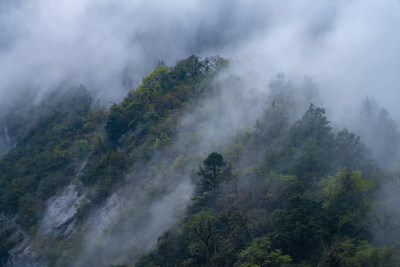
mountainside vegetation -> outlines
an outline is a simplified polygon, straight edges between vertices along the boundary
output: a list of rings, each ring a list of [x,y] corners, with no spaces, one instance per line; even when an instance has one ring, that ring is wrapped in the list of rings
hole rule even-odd
[[[382,184],[389,174],[376,165],[365,147],[357,136],[345,129],[335,132],[331,128],[324,109],[311,104],[302,117],[293,123],[288,120],[291,106],[285,106],[284,99],[274,98],[266,109],[263,118],[258,121],[255,129],[239,139],[232,146],[241,148],[242,152],[232,161],[237,162],[223,172],[219,169],[210,175],[203,170],[211,168],[209,162],[218,157],[219,166],[226,166],[220,154],[213,153],[208,156],[199,170],[196,184],[198,189],[193,197],[182,223],[175,226],[159,238],[156,249],[142,258],[135,266],[287,266],[291,265],[312,266],[394,266],[399,264],[399,258],[397,242],[384,247],[374,245],[374,233],[370,231],[377,218],[371,214],[376,207],[375,199]],[[215,186],[209,186],[211,180],[218,180],[218,191]],[[232,148],[224,153],[231,158]]]
[[[400,266],[399,228],[400,221],[392,199],[386,195],[387,183],[397,190],[399,177],[394,164],[399,141],[396,127],[386,110],[380,111],[378,119],[394,141],[387,155],[380,147],[368,148],[360,137],[346,128],[340,129],[330,123],[325,109],[314,104],[312,95],[302,94],[280,73],[269,84],[263,115],[251,126],[239,127],[232,140],[228,139],[205,152],[197,149],[202,145],[196,127],[201,125],[200,121],[183,120],[187,114],[200,114],[205,121],[211,116],[218,121],[219,115],[208,110],[207,100],[221,93],[222,87],[234,86],[241,79],[233,75],[222,75],[229,65],[228,61],[220,57],[202,58],[193,55],[170,67],[160,62],[151,74],[143,78],[141,85],[128,93],[121,103],[114,103],[109,109],[94,103],[87,89],[81,86],[55,96],[50,96],[38,107],[35,121],[25,124],[14,122],[10,116],[4,120],[9,134],[17,133],[0,160],[0,214],[16,222],[12,225],[0,225],[0,264],[13,266],[11,250],[24,239],[17,231],[25,233],[34,245],[33,261],[49,266],[286,266]],[[47,235],[42,230],[48,203],[70,184],[80,184],[82,199],[68,222],[74,230]],[[108,224],[100,239],[90,232],[97,219],[96,214],[114,196],[125,201],[120,216]],[[169,195],[181,195],[185,201],[167,202]],[[180,187],[187,184],[194,185],[189,196]],[[308,94],[316,88],[308,79]],[[362,113],[368,116],[364,101]],[[171,207],[158,208],[159,202]],[[215,129],[202,129],[213,134]],[[376,128],[371,124],[364,127]]]

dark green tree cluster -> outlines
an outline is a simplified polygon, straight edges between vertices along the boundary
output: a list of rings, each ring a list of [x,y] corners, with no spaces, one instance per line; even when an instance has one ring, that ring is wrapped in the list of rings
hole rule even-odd
[[[263,119],[257,122],[255,130],[244,138],[236,139],[235,147],[239,144],[242,148],[237,158],[238,166],[227,165],[221,154],[213,153],[206,158],[197,173],[196,188],[191,204],[181,225],[177,225],[168,232],[168,239],[161,237],[155,250],[141,258],[134,266],[286,266],[290,265],[313,266],[391,266],[399,264],[399,255],[397,250],[391,247],[377,247],[373,245],[373,238],[370,227],[373,222],[368,215],[373,208],[374,197],[385,174],[372,160],[365,147],[357,136],[345,129],[338,132],[333,131],[325,115],[325,110],[311,104],[299,120],[291,122],[290,105],[275,98],[266,110]]]
[[[142,80],[142,85],[134,91],[129,92],[128,96],[120,104],[116,104],[111,107],[110,114],[107,122],[106,129],[109,137],[112,142],[119,143],[121,136],[129,132],[134,132],[134,139],[140,141],[141,138],[151,131],[151,126],[182,107],[184,103],[190,103],[196,100],[201,95],[211,88],[211,80],[218,72],[228,64],[226,60],[218,57],[202,59],[193,55],[188,58],[180,61],[172,68],[162,65],[160,66]]]

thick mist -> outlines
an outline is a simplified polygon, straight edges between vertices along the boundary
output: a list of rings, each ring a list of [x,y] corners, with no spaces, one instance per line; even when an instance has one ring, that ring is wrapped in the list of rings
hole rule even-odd
[[[83,84],[95,91],[103,102],[118,101],[126,94],[126,90],[138,85],[142,76],[146,74],[161,60],[170,64],[192,53],[221,53],[226,47],[248,39],[251,33],[262,27],[266,22],[262,20],[263,14],[252,17],[253,11],[247,4],[240,1],[223,1],[219,3],[195,1],[170,1],[167,6],[163,1],[95,1],[90,0],[78,1],[2,1],[0,11],[0,72],[2,76],[0,87],[2,105],[28,92],[33,101],[37,101],[45,91],[61,86],[69,86],[73,84]]]
[[[335,1],[301,1],[222,0],[160,1],[62,0],[14,1],[0,0],[0,115],[8,111],[16,101],[38,104],[46,93],[83,84],[104,104],[120,101],[129,90],[140,84],[141,78],[152,70],[160,60],[171,66],[178,60],[192,54],[204,56],[220,55],[231,60],[231,69],[215,83],[222,88],[221,93],[206,101],[204,109],[184,115],[179,123],[179,131],[173,155],[160,152],[147,165],[138,167],[127,180],[130,186],[113,196],[117,204],[112,214],[92,214],[93,218],[100,216],[108,218],[104,225],[89,224],[83,250],[76,263],[84,265],[95,255],[103,255],[103,260],[112,259],[139,244],[153,245],[158,235],[169,228],[182,211],[189,198],[192,186],[188,182],[192,170],[197,168],[207,154],[223,147],[243,128],[252,127],[263,111],[268,94],[268,85],[275,73],[284,72],[287,78],[297,84],[303,83],[305,74],[320,88],[317,104],[327,108],[328,117],[339,128],[360,129],[354,122],[360,111],[360,104],[370,95],[388,111],[394,122],[400,121],[397,102],[400,97],[400,77],[397,72],[400,67],[400,2],[395,0],[382,1],[370,0]],[[184,158],[185,168],[169,181],[176,180],[176,190],[170,190],[163,176],[150,170],[174,165],[168,160]],[[385,156],[372,133],[364,139],[378,156]],[[160,198],[150,204],[146,194],[161,191]],[[133,183],[141,175],[150,178],[151,185]],[[146,223],[133,222],[137,229],[130,228],[133,214]],[[123,246],[117,251],[103,245],[115,243]],[[197,157],[187,159],[194,151]],[[147,208],[146,214],[138,214]],[[141,246],[144,251],[150,248]]]
[[[218,54],[240,61],[241,71],[247,74],[260,75],[268,79],[278,71],[294,77],[312,75],[323,90],[323,95],[329,107],[338,111],[338,117],[353,110],[357,98],[372,95],[395,115],[397,91],[400,79],[396,71],[399,67],[399,50],[400,38],[397,33],[400,23],[399,2],[394,0],[380,2],[372,0],[338,1],[321,1],[317,3],[310,1],[234,1],[169,1],[167,5],[161,1],[112,1],[108,0],[58,1],[45,0],[33,1],[11,1],[1,0],[0,5],[0,101],[2,106],[22,97],[38,102],[43,92],[64,86],[83,84],[95,92],[103,102],[118,101],[125,95],[126,89],[134,87],[140,83],[140,79],[161,60],[169,64],[190,54],[211,55]]]

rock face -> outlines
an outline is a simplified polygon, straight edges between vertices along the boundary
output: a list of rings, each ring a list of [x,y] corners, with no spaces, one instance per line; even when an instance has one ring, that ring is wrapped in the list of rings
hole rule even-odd
[[[94,232],[101,233],[105,229],[112,223],[116,221],[126,207],[127,205],[125,196],[123,192],[119,191],[120,192],[113,193],[106,201],[106,202],[90,215],[86,222],[86,226],[89,226],[89,230]]]
[[[21,266],[32,267],[39,267],[46,266],[45,261],[40,257],[41,256],[36,254],[32,243],[31,240],[28,235],[24,235],[22,241],[9,251],[10,256],[6,266],[11,267],[17,267]]]
[[[8,231],[12,231],[12,233],[9,237],[16,245],[8,251],[9,256],[5,260],[4,262],[0,262],[0,266],[9,266],[16,267],[22,266],[35,267],[44,266],[44,264],[39,256],[35,254],[33,245],[29,236],[26,232],[22,230],[20,226],[16,222],[16,217],[11,218],[0,213],[0,233]]]
[[[69,184],[63,191],[46,201],[46,210],[41,220],[42,222],[38,230],[37,234],[41,236],[47,236],[51,238],[55,238],[61,236],[65,237],[73,231],[76,222],[74,218],[80,204],[84,197],[85,196],[81,193],[82,187],[81,183],[78,182]],[[0,225],[4,225],[4,227],[0,227],[0,232],[11,228],[13,232],[13,238],[16,242],[14,247],[8,251],[9,256],[7,262],[2,264],[11,267],[21,267],[19,266],[36,267],[47,266],[45,259],[35,251],[35,241],[31,239],[29,235],[22,230],[20,226],[16,222],[16,218],[10,218],[4,215],[0,214]]]
[[[49,235],[55,237],[61,234],[67,236],[71,232],[74,227],[75,223],[74,217],[77,212],[79,205],[84,197],[81,193],[82,187],[81,183],[72,183],[61,192],[57,195],[53,197],[46,201],[46,211],[42,219],[42,223],[40,227],[40,233],[43,235]]]

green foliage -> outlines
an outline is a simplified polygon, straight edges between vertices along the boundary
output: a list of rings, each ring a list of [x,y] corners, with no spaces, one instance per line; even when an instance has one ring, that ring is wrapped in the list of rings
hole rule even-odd
[[[195,259],[198,264],[204,263],[208,265],[210,261],[212,252],[211,249],[212,246],[215,241],[216,219],[214,215],[209,211],[201,211],[200,213],[194,214],[186,224],[185,227],[188,231],[189,234],[188,237],[190,241],[188,245],[188,251],[190,256]]]
[[[210,81],[216,74],[214,70],[223,68],[226,65],[224,60],[220,59],[211,60],[207,58],[203,60],[199,57],[193,55],[188,58],[180,61],[172,68],[164,66],[160,66],[147,76],[143,78],[142,83],[135,91],[131,91],[121,104],[114,104],[111,108],[106,127],[107,134],[111,142],[117,145],[123,135],[129,132],[135,133],[130,142],[141,141],[142,137],[150,132],[153,125],[159,122],[172,113],[177,111],[182,108],[185,103],[187,104],[197,99],[205,93],[205,88],[210,87]]]
[[[283,255],[279,249],[273,250],[271,248],[271,243],[268,237],[261,237],[254,240],[250,246],[244,250],[240,255],[240,260],[237,266],[250,267],[260,267],[269,266],[273,267],[284,266],[289,266],[292,260],[289,255]]]
[[[197,201],[197,205],[205,205],[205,207],[215,208],[216,203],[220,193],[220,185],[231,177],[231,167],[227,166],[221,154],[213,152],[205,159],[203,163],[203,167],[200,167],[198,173],[197,173],[200,179],[197,184],[197,188],[195,198]]]
[[[230,172],[230,167],[226,168],[226,162],[224,162],[222,155],[213,151],[203,162],[204,167],[200,167],[198,174],[201,178],[201,183],[199,186],[200,194],[211,191],[218,192],[219,188],[219,184],[225,179],[227,179]]]
[[[295,158],[292,164],[288,164],[290,167],[289,171],[294,174],[303,179],[306,184],[310,182],[313,177],[323,175],[329,170],[330,154],[333,144],[333,134],[325,115],[325,110],[321,108],[316,107],[311,103],[308,109],[300,120],[293,125],[290,130],[290,139],[291,145],[289,155]]]
[[[361,177],[361,171],[366,172],[372,179],[380,173],[369,156],[365,147],[357,136],[345,129],[336,133],[332,129],[325,115],[325,110],[311,104],[303,116],[291,124],[292,108],[285,105],[294,105],[291,99],[283,99],[292,88],[282,79],[271,85],[279,91],[273,93],[275,97],[266,110],[262,119],[258,121],[253,132],[237,137],[227,149],[227,155],[236,165],[231,169],[224,161],[222,155],[214,152],[205,159],[194,179],[196,189],[185,218],[181,225],[174,229],[175,239],[159,240],[158,248],[138,262],[137,266],[286,266],[291,264],[325,266],[363,266],[372,262],[374,257],[380,259],[376,266],[385,266],[386,262],[395,262],[399,254],[394,248],[373,248],[369,243],[368,225],[371,221],[367,216],[374,193],[374,181]],[[342,252],[333,257],[329,249],[348,237],[353,238],[353,249],[345,249],[346,242],[342,243]],[[171,253],[166,247],[172,247],[175,255],[172,261]],[[182,165],[179,159],[174,165]],[[360,171],[350,171],[349,167]],[[363,241],[366,247],[360,247]]]
[[[30,193],[29,193],[22,196],[24,197],[19,198],[19,216],[18,221],[22,226],[27,228],[36,224],[36,223],[39,219],[39,211],[41,207],[41,202],[34,194]]]
[[[27,228],[36,224],[42,209],[42,201],[47,199],[53,195],[74,177],[76,169],[90,153],[92,140],[98,125],[103,124],[105,113],[101,110],[90,110],[91,99],[87,91],[81,86],[62,95],[53,95],[47,100],[49,105],[43,104],[43,113],[35,125],[22,136],[17,146],[4,156],[0,162],[0,211],[10,215],[19,213],[19,223]]]
[[[349,168],[353,169],[362,167],[364,169],[367,167],[362,165],[370,165],[372,162],[368,162],[367,155],[367,148],[361,142],[360,137],[350,132],[345,128],[336,135],[334,142],[335,147],[333,160],[338,167],[343,168]]]
[[[89,186],[94,185],[95,190],[94,191],[90,198],[95,204],[100,204],[109,194],[112,188],[116,185],[123,181],[123,176],[126,172],[129,166],[129,160],[126,154],[121,152],[113,151],[108,151],[103,154],[96,160],[93,159],[88,165],[85,172],[81,177],[83,184]]]
[[[326,215],[319,203],[308,198],[300,192],[293,192],[285,204],[283,209],[276,209],[273,213],[272,218],[272,223],[271,240],[274,246],[274,247],[282,249],[282,251],[290,255],[297,260],[309,259],[320,247],[324,241],[329,239],[329,229],[327,226],[327,220]]]
[[[126,130],[126,129],[128,125],[125,118],[124,117],[125,115],[121,106],[116,104],[114,104],[111,108],[105,128],[111,141],[117,141],[120,136],[127,131]]]
[[[74,142],[73,149],[72,153],[74,154],[77,160],[82,160],[86,158],[90,152],[91,147],[88,141],[86,140],[78,140]]]
[[[370,205],[368,198],[368,194],[374,187],[374,182],[362,178],[361,172],[354,172],[346,168],[341,171],[334,177],[330,177],[324,190],[325,200],[322,205],[331,215],[338,232],[339,233],[351,237],[357,237],[360,230],[366,227],[366,223],[363,219]]]
[[[221,154],[214,152],[206,157],[197,171],[192,170],[195,189],[184,218],[158,238],[156,248],[137,261],[136,266],[284,266],[290,265],[337,266],[399,266],[398,247],[373,247],[369,231],[371,204],[378,189],[385,177],[372,161],[360,138],[346,129],[337,132],[332,129],[323,109],[310,104],[302,116],[297,118],[297,112],[306,104],[296,98],[297,90],[281,73],[270,82],[267,108],[255,127],[242,132],[227,145],[223,144],[219,147],[233,165],[227,164]],[[46,106],[35,124],[20,136],[18,145],[0,160],[0,212],[18,218],[17,223],[34,233],[43,210],[43,203],[72,180],[81,179],[87,196],[74,217],[83,224],[87,215],[107,198],[114,189],[128,184],[146,192],[148,198],[140,204],[144,210],[179,184],[194,162],[201,163],[201,156],[191,150],[198,137],[189,130],[181,148],[175,148],[177,122],[184,111],[196,110],[204,97],[218,89],[212,81],[229,63],[220,57],[202,59],[193,55],[180,61],[173,67],[159,66],[142,80],[142,84],[134,91],[130,91],[121,103],[112,105],[109,111],[91,107],[91,98],[83,87],[76,88],[74,93],[51,96],[52,105]],[[59,237],[44,245],[50,265],[61,266],[71,264],[82,248],[82,227],[68,237]],[[7,257],[7,252],[17,240],[10,232],[0,229],[0,265]],[[134,229],[149,214],[143,210],[143,214],[122,215],[123,227]],[[134,240],[123,250],[133,252],[124,258],[124,264],[141,252]],[[165,161],[155,163],[149,160],[163,153]],[[382,112],[385,127],[391,127],[389,118]],[[109,265],[122,263],[119,258],[108,261]],[[96,260],[89,258],[88,263],[95,264]],[[22,126],[9,124],[16,130]],[[133,179],[126,175],[129,171],[133,173]],[[310,91],[314,85],[309,82]]]
[[[278,100],[274,99],[272,103],[268,107],[265,111],[262,120],[258,120],[255,127],[255,140],[257,144],[268,145],[278,145],[274,143],[287,133],[289,125],[288,111],[283,106],[279,104]]]
[[[329,122],[325,116],[325,110],[322,108],[316,107],[311,103],[308,109],[299,121],[294,124],[291,130],[291,140],[294,145],[299,145],[303,142],[308,139],[312,139],[316,140],[317,144],[323,147],[329,144],[332,138],[331,127],[329,126]]]
[[[148,99],[150,100],[154,95],[155,94],[159,93],[161,89],[161,83],[163,79],[164,75],[165,77],[169,71],[169,68],[165,66],[160,66],[154,71],[149,75],[142,79],[142,85],[137,89],[135,93],[139,95],[142,98]]]
[[[368,267],[377,266],[381,267],[398,266],[400,263],[400,256],[393,247],[385,247],[381,248],[372,246],[366,241],[357,241],[353,239],[346,238],[342,240],[334,242],[332,245],[324,250],[321,262],[318,266],[364,266]]]

